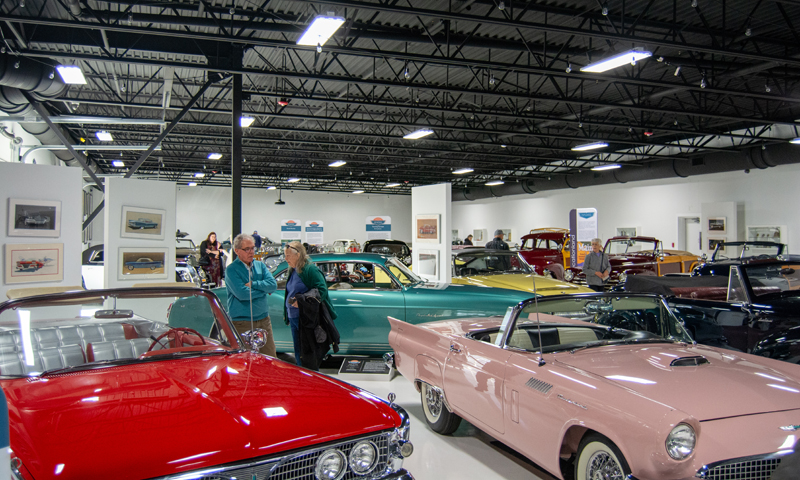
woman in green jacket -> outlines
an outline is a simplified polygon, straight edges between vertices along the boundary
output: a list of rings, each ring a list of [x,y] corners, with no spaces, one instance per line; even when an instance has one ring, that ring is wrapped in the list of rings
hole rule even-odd
[[[337,315],[329,298],[327,286],[324,276],[317,266],[312,263],[307,254],[305,247],[298,241],[294,241],[287,244],[284,249],[284,256],[290,268],[289,278],[286,283],[284,310],[284,316],[290,326],[294,345],[294,352],[297,364],[301,366],[299,320],[299,310],[297,306],[297,302],[294,297],[298,294],[305,293],[314,288],[318,290],[320,297],[330,314],[331,319],[336,319]]]

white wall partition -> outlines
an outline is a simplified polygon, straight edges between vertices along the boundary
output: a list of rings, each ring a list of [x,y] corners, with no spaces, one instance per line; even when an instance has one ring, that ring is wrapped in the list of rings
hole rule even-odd
[[[451,213],[452,199],[450,183],[439,184],[412,188],[412,207],[411,212],[412,226],[411,230],[412,236],[412,265],[414,265],[414,271],[439,282],[449,283],[451,279],[451,270],[450,266],[452,245],[451,240]],[[438,223],[439,232],[438,243],[416,241],[420,226],[416,220],[421,215],[438,215],[439,225]],[[435,253],[438,261],[435,273],[426,275],[426,266],[420,260],[420,256],[431,256]]]
[[[6,300],[6,290],[11,289],[33,287],[66,286],[81,286],[81,267],[82,169],[50,166],[0,162],[0,190],[3,200],[0,206],[0,225],[2,229],[3,247],[0,252],[5,258],[5,244],[40,244],[63,243],[63,282],[46,282],[5,284],[4,273],[7,259],[3,259],[3,270],[0,274],[2,285],[0,289],[0,302]],[[50,237],[9,236],[8,223],[9,199],[34,200],[53,200],[61,202],[60,237]]]
[[[104,260],[105,264],[104,275],[104,288],[113,288],[130,287],[137,283],[158,283],[175,282],[176,184],[169,182],[119,178],[107,178],[105,186],[104,229]],[[166,261],[163,268],[166,272],[166,279],[154,279],[132,276],[123,280],[119,279],[120,264],[119,255],[120,248],[139,248],[143,253],[148,249],[167,248]],[[145,209],[163,210],[166,214],[163,223],[164,239],[154,239],[122,237],[123,207],[135,207]]]

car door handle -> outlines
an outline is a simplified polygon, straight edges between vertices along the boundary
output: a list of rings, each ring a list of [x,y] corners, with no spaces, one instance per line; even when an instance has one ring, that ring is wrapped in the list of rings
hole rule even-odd
[[[450,351],[454,353],[461,353],[461,349],[456,345],[455,344],[451,344],[450,347]]]

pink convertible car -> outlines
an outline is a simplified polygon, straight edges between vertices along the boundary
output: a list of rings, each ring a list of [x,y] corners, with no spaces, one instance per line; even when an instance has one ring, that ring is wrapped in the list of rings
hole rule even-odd
[[[575,480],[617,479],[670,480],[691,478],[765,480],[793,448],[800,433],[800,366],[693,343],[659,296],[609,295],[586,297],[574,296],[523,302],[510,309],[505,317],[453,320],[413,325],[392,318],[389,342],[395,352],[387,357],[407,379],[412,380],[420,391],[423,410],[429,427],[443,435],[454,432],[463,418],[517,450],[560,479],[573,476],[559,460],[572,460]],[[631,323],[631,330],[587,323],[610,315]]]

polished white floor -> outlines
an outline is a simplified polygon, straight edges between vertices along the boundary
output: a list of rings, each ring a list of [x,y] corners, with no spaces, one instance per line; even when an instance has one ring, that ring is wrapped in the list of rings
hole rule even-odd
[[[546,472],[508,447],[495,440],[464,420],[453,436],[442,436],[427,428],[418,393],[412,383],[399,374],[390,381],[382,380],[354,380],[349,375],[346,381],[371,392],[382,398],[387,398],[390,392],[395,393],[397,397],[395,402],[407,410],[412,419],[411,440],[415,448],[413,455],[404,461],[404,467],[418,480],[483,479],[555,480],[555,477]],[[337,370],[323,367],[322,372],[336,377]]]

